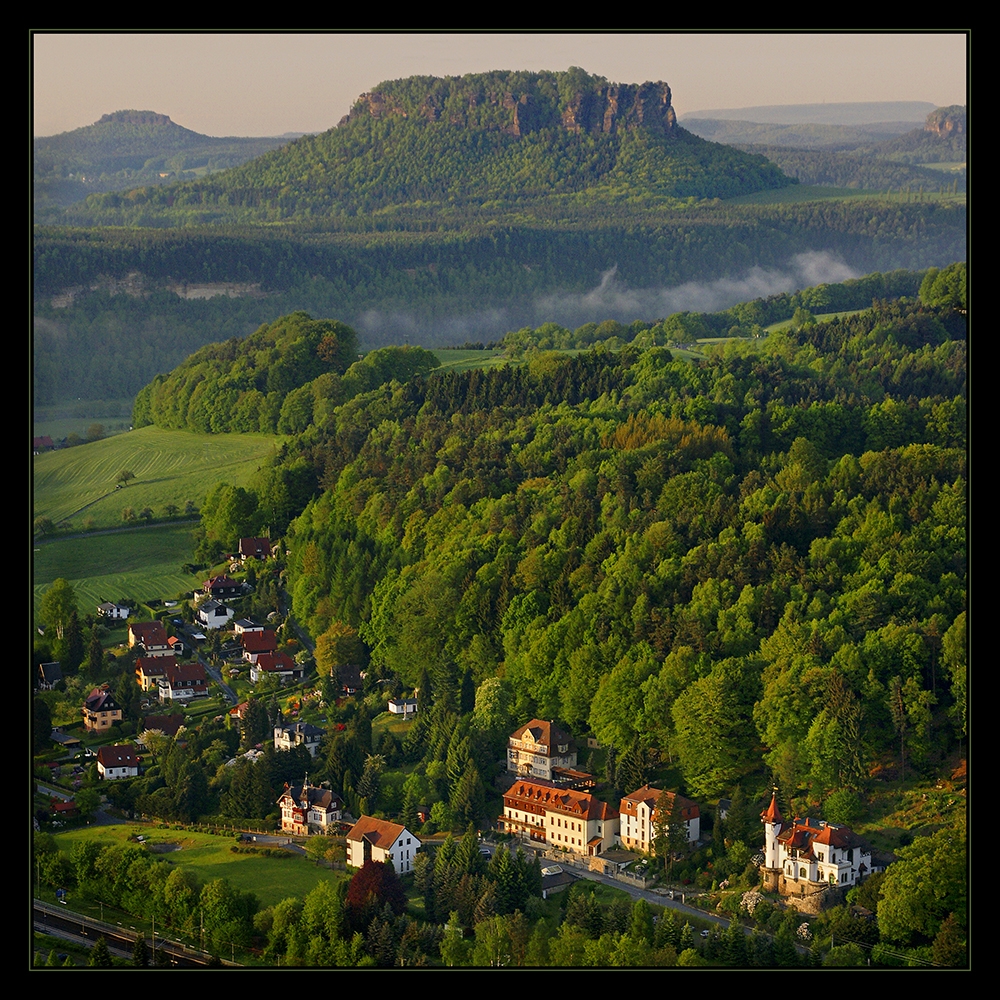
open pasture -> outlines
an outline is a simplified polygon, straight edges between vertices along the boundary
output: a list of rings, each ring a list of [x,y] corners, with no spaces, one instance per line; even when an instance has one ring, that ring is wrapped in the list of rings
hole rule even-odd
[[[50,452],[34,457],[34,518],[47,517],[57,524],[70,519],[75,527],[100,528],[121,525],[123,508],[131,506],[137,515],[147,505],[157,517],[162,516],[166,505],[171,503],[183,510],[189,500],[199,506],[207,492],[220,481],[245,486],[262,462],[285,439],[266,435],[205,435],[147,427],[74,448]],[[119,472],[125,469],[134,473],[136,478],[123,488],[116,489]]]
[[[81,613],[93,613],[99,603],[127,597],[142,600],[153,598],[173,598],[180,592],[194,589],[203,582],[204,574],[196,576],[181,572],[182,564],[190,560],[193,546],[193,524],[141,526],[129,530],[36,542],[34,556],[34,599],[36,612],[44,592],[56,578],[65,578],[74,587]]]

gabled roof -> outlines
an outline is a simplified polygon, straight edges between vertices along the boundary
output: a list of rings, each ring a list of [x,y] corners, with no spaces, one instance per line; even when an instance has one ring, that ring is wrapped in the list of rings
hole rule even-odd
[[[184,664],[176,662],[175,657],[169,657],[165,659],[175,659],[174,663],[167,665],[164,674],[168,682],[172,685],[189,681],[199,684],[206,684],[206,675],[204,667],[199,663]]]
[[[397,839],[405,832],[405,828],[401,825],[367,816],[362,816],[346,836],[349,841],[357,841],[366,840],[373,845],[385,849],[391,848]]]
[[[294,659],[286,653],[276,652],[260,653],[255,665],[258,670],[263,670],[269,672],[277,672],[292,671],[297,669]]]
[[[181,713],[171,715],[150,715],[145,717],[143,725],[145,730],[158,730],[171,737],[175,736],[180,728],[184,725],[184,717]]]
[[[93,712],[102,711],[112,711],[119,710],[119,708],[106,684],[100,688],[93,689],[90,694],[85,700],[84,704],[86,709]]]
[[[804,818],[796,817],[787,829],[781,830],[777,839],[788,849],[796,849],[802,851],[811,851],[815,843],[840,849],[846,849],[865,846],[864,841],[847,827],[828,823],[808,817]]]
[[[329,789],[310,785],[307,777],[301,786],[294,786],[285,783],[283,795],[278,800],[279,805],[285,800],[286,796],[291,798],[296,804],[303,808],[309,807],[325,809],[334,811],[342,807],[342,801],[336,793]]]
[[[129,631],[136,641],[147,647],[151,645],[167,645],[167,634],[161,622],[138,622],[129,626]]]
[[[218,575],[205,581],[203,588],[205,592],[213,592],[217,590],[221,590],[240,589],[241,584],[225,575]]]
[[[241,556],[251,556],[270,555],[270,540],[266,537],[248,537],[239,539],[239,544],[238,551]]]
[[[136,672],[142,672],[146,677],[157,676],[162,676],[165,672],[167,667],[175,665],[177,661],[175,655],[157,657],[136,657]]]
[[[42,683],[52,684],[63,678],[60,661],[39,664],[38,670]]]
[[[326,730],[309,723],[299,721],[287,726],[283,726],[275,727],[276,732],[284,734],[300,734],[305,737],[322,736],[326,735]]]
[[[240,637],[243,648],[246,652],[255,653],[274,652],[277,647],[276,633],[272,630],[242,632]]]
[[[106,768],[113,767],[139,767],[140,759],[133,746],[127,745],[112,745],[99,748],[97,756],[98,762]]]
[[[559,746],[565,745],[569,748],[568,752],[575,750],[575,746],[571,738],[552,721],[547,721],[536,718],[521,726],[512,734],[511,739],[518,740],[529,740],[544,747],[548,756],[552,756],[559,752],[555,749]]]
[[[649,809],[652,819],[656,811],[656,805],[663,791],[647,784],[622,798],[621,803],[621,812],[635,816],[638,805],[643,802]],[[692,819],[700,815],[700,810],[696,803],[672,791],[666,791],[666,795],[670,810],[674,809],[676,804],[683,819]]]

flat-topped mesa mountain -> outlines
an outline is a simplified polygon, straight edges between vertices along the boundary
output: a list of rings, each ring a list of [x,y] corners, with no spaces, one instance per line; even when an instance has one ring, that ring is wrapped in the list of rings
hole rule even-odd
[[[319,135],[304,137],[241,166],[196,182],[92,198],[68,220],[78,224],[155,225],[286,221],[314,226],[388,210],[440,221],[447,215],[506,209],[545,215],[565,209],[567,196],[575,209],[605,215],[610,201],[630,212],[646,199],[725,199],[794,183],[764,157],[701,140],[678,125],[667,83],[617,84],[575,68],[564,72],[495,72],[450,78],[414,77],[382,83],[359,98],[339,125]]]
[[[612,133],[624,128],[640,126],[663,135],[677,129],[677,119],[671,104],[671,88],[663,81],[638,84],[615,84],[573,68],[565,73],[480,74],[442,79],[417,77],[385,84],[360,96],[349,114],[340,120],[340,127],[362,118],[419,118],[430,122],[444,121],[452,125],[493,128],[515,136],[559,125],[572,133]]]

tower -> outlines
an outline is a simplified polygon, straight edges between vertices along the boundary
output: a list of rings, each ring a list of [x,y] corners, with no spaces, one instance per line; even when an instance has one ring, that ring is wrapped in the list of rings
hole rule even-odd
[[[765,838],[763,871],[762,875],[765,886],[771,889],[776,888],[778,874],[781,868],[781,861],[779,855],[778,835],[781,830],[783,821],[777,802],[777,787],[773,787],[771,803],[761,814],[761,821],[764,825]]]

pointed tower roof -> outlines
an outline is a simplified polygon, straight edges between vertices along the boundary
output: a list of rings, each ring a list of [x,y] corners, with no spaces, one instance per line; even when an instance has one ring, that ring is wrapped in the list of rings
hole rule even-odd
[[[768,807],[761,814],[761,819],[762,823],[767,824],[782,823],[783,819],[780,813],[777,802],[777,789],[775,786],[772,793],[772,799]]]

